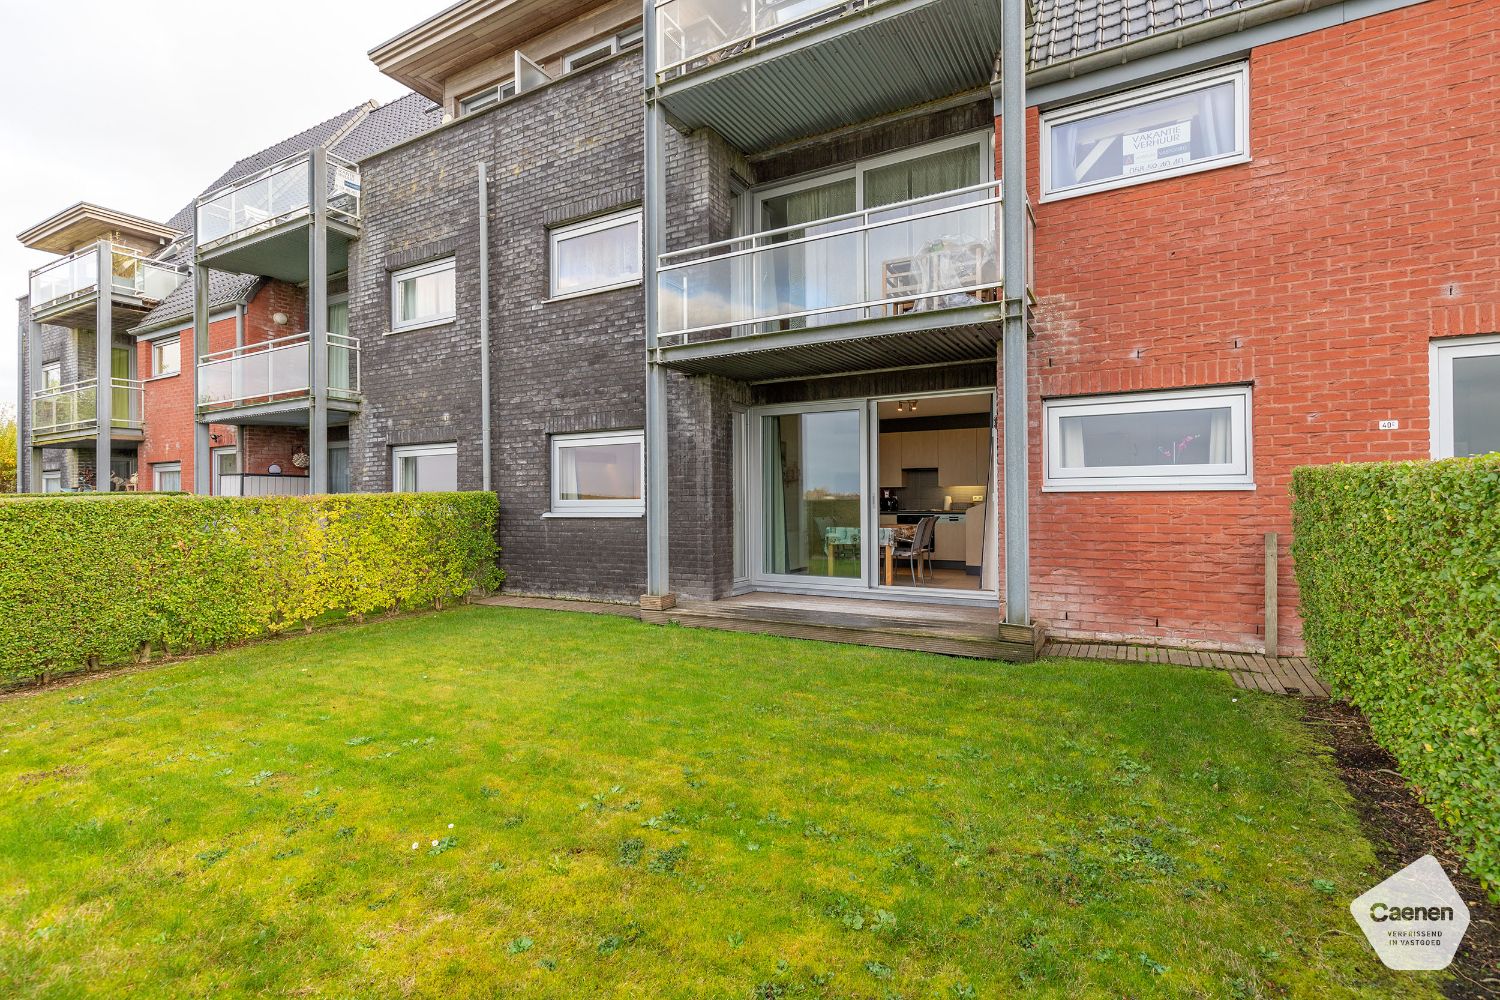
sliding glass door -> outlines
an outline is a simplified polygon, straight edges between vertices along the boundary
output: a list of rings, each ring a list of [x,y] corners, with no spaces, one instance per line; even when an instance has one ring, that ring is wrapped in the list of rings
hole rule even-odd
[[[846,404],[763,410],[755,426],[759,454],[757,539],[758,579],[821,588],[856,588],[865,586],[864,539],[868,517],[866,415],[864,406]]]

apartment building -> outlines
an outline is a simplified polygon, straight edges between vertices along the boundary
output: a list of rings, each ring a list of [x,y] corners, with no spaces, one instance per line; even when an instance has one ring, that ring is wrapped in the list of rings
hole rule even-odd
[[[411,95],[386,105],[362,104],[235,163],[169,220],[160,224],[81,202],[20,235],[27,246],[61,255],[32,273],[28,295],[20,300],[21,394],[20,465],[23,491],[98,490],[180,490],[227,495],[307,493],[312,465],[306,403],[312,383],[308,371],[308,271],[276,263],[283,246],[258,241],[277,224],[304,213],[313,195],[304,163],[319,149],[356,172],[357,159],[439,124],[441,116],[432,102]],[[327,296],[336,407],[358,402],[357,345],[348,341],[343,266],[336,258]],[[200,226],[208,241],[221,246],[230,235],[259,248],[266,258],[241,273],[223,268],[194,269]],[[326,468],[332,490],[348,489],[346,435],[336,415]],[[107,364],[112,371],[110,392],[100,401],[94,373]],[[201,341],[194,333],[200,274],[206,313]],[[110,274],[109,295],[99,296],[98,273]],[[107,463],[111,473],[101,480],[94,471]],[[238,225],[254,232],[227,232]]]
[[[308,464],[310,490],[488,489],[498,493],[508,590],[640,602],[646,619],[1027,659],[1046,635],[1259,651],[1301,649],[1290,543],[1290,470],[1304,463],[1462,455],[1500,448],[1499,83],[1493,71],[1500,0],[1212,0],[1198,5],[1042,0],[1023,27],[994,0],[645,0],[464,0],[372,49],[370,58],[427,110],[424,125],[352,154],[324,141],[204,194],[194,208],[196,290],[209,269],[285,290],[284,305],[232,316],[236,291],[170,294],[198,302],[195,486],[223,435],[283,434]],[[276,177],[291,165],[298,204],[274,212]],[[303,338],[284,342],[265,321],[306,315]],[[161,339],[183,322],[182,305],[145,323]]]

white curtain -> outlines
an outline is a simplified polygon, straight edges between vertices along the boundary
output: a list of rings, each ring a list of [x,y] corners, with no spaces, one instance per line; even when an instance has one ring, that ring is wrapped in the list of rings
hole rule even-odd
[[[1231,410],[1227,409],[1212,409],[1208,461],[1212,464],[1226,464],[1232,461],[1232,444],[1231,437],[1232,417]]]

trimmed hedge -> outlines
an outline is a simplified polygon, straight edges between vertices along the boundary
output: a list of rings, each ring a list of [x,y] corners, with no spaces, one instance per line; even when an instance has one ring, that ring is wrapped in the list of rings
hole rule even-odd
[[[1493,897],[1500,898],[1500,454],[1471,459],[1298,468],[1293,475],[1294,552],[1307,645],[1320,671],[1336,693],[1364,711],[1377,740],[1390,751],[1436,817],[1454,835],[1475,873]]]
[[[279,632],[335,614],[357,615],[432,605],[498,586],[496,531],[499,500],[490,492],[250,498],[213,498],[173,495],[31,497],[0,503],[0,685],[166,653],[210,648]]]

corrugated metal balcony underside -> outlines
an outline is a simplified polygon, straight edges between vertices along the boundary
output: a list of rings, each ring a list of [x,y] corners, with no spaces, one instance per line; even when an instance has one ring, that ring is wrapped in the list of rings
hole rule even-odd
[[[1002,333],[1003,307],[995,303],[943,312],[943,325],[935,327],[931,314],[709,340],[658,348],[658,360],[666,367],[691,375],[717,375],[745,382],[875,371],[928,365],[995,360]]]
[[[759,48],[736,54],[659,86],[660,103],[685,127],[712,127],[742,151],[752,153],[988,85],[993,78],[995,57],[1000,47],[999,0],[884,0],[864,9]]]

